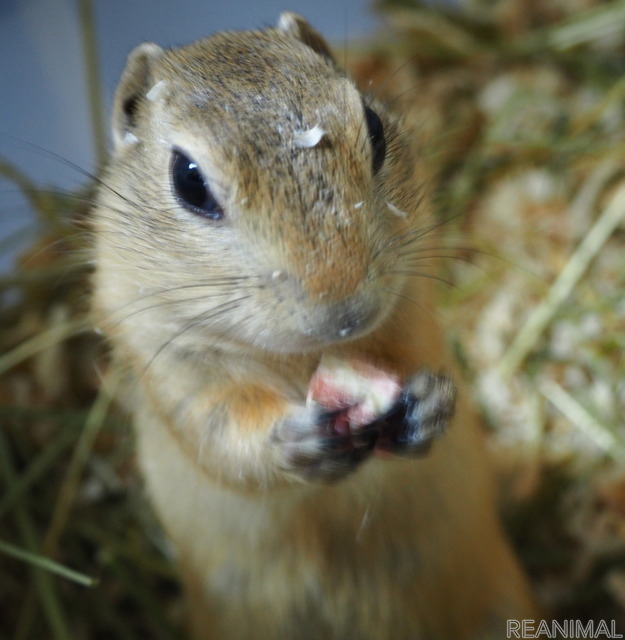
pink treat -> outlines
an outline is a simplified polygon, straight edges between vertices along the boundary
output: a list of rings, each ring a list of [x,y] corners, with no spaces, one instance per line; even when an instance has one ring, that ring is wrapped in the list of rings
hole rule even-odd
[[[348,426],[353,429],[369,424],[389,410],[399,396],[401,389],[399,378],[395,375],[362,361],[353,359],[344,360],[324,355],[310,383],[307,402],[314,402],[331,411],[345,409]]]

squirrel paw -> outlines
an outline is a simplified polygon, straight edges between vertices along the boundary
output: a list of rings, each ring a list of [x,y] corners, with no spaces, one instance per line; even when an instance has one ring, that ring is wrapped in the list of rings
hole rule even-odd
[[[389,386],[391,400],[385,407],[379,402],[373,402],[364,395],[356,402],[340,388],[329,384],[317,396],[324,404],[310,398],[306,405],[298,407],[274,429],[273,440],[280,450],[280,466],[287,472],[307,481],[333,482],[340,479],[352,472],[374,452],[403,456],[423,455],[430,447],[434,440],[444,432],[454,412],[456,392],[453,382],[446,376],[420,372],[402,386]]]
[[[331,482],[341,479],[356,469],[374,450],[378,436],[378,428],[355,431],[350,430],[346,410],[329,411],[316,403],[298,408],[274,430],[274,443],[279,446],[281,454],[281,467],[290,474],[294,474],[307,481]]]
[[[412,377],[404,387],[398,399],[380,420],[371,425],[379,428],[379,435],[376,445],[376,450],[390,453],[400,456],[408,456],[421,455],[428,451],[435,439],[445,431],[448,423],[454,414],[456,394],[456,389],[451,379],[443,375],[435,375],[429,372],[422,372]]]

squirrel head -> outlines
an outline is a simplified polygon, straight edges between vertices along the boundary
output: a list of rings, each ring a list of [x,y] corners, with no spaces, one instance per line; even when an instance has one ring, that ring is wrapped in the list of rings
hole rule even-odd
[[[132,304],[132,291],[153,297],[143,305],[151,323],[179,331],[181,344],[193,349],[206,335],[284,353],[311,350],[368,333],[382,322],[395,303],[403,278],[401,265],[403,240],[414,226],[417,186],[411,178],[409,151],[397,120],[376,103],[363,96],[336,63],[325,40],[301,17],[285,12],[274,28],[258,31],[221,33],[179,49],[166,50],[148,42],[132,51],[116,94],[113,116],[114,152],[100,194],[98,231],[100,280],[108,273],[121,284],[109,293],[118,306]]]

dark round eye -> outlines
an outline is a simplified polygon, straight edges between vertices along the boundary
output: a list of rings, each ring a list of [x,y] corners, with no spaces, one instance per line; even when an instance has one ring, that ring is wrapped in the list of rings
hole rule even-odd
[[[214,221],[223,220],[225,213],[213,195],[196,163],[180,151],[174,150],[172,157],[171,169],[172,183],[175,195],[181,205],[191,212]]]
[[[386,142],[384,132],[384,128],[381,120],[377,113],[365,105],[365,114],[368,132],[372,148],[372,167],[374,175],[379,171],[383,164],[386,156]]]

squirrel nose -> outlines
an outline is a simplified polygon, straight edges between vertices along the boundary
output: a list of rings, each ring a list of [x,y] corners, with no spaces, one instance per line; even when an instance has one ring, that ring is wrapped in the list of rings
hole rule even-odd
[[[339,327],[336,333],[339,338],[347,338],[351,336],[357,332],[360,327],[367,324],[366,319],[359,317],[355,317],[351,318],[345,319],[343,323],[339,325]]]
[[[380,315],[378,308],[375,304],[360,297],[356,297],[345,301],[331,304],[322,309],[320,314],[316,314],[316,323],[313,319],[312,335],[323,341],[338,341],[348,339],[367,331],[371,329]]]
[[[338,333],[340,337],[345,338],[349,337],[352,333],[354,333],[357,329],[358,328],[356,324],[349,324],[339,329]]]

